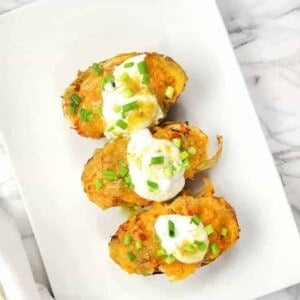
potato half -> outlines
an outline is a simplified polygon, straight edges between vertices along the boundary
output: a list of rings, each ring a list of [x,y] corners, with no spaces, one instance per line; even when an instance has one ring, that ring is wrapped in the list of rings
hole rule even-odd
[[[239,237],[239,228],[236,216],[233,208],[228,204],[224,198],[213,196],[214,190],[212,185],[209,180],[205,179],[205,186],[204,191],[200,194],[193,196],[185,191],[170,204],[154,203],[148,210],[132,215],[129,220],[121,225],[118,230],[113,236],[109,244],[110,256],[124,270],[131,274],[151,275],[157,273],[163,273],[172,281],[176,281],[184,279],[202,266],[207,265],[233,246]],[[210,245],[203,261],[192,264],[186,264],[176,260],[170,264],[165,262],[166,257],[157,255],[157,252],[160,248],[160,243],[155,234],[154,225],[159,215],[174,214],[193,216],[198,214],[204,226],[210,224],[213,226],[214,232],[208,236]],[[132,241],[129,245],[124,243],[125,234],[130,234]],[[135,241],[141,241],[142,245],[138,250],[135,245]],[[224,227],[228,230],[225,236],[220,232]],[[211,251],[212,245],[216,245],[217,251]],[[128,259],[129,252],[134,259]]]
[[[108,142],[102,149],[96,149],[93,155],[86,164],[83,171],[82,178],[83,187],[89,199],[103,209],[106,209],[115,206],[124,206],[131,207],[136,205],[141,206],[149,205],[150,201],[140,197],[134,191],[126,185],[122,176],[119,176],[115,181],[106,180],[103,175],[104,170],[114,170],[118,175],[121,165],[127,165],[126,153],[129,137],[122,137]],[[219,148],[213,157],[208,158],[207,147],[209,140],[206,134],[196,127],[183,122],[167,122],[152,129],[152,133],[155,138],[171,140],[176,137],[181,140],[182,149],[188,149],[193,146],[197,151],[195,155],[188,156],[189,166],[185,172],[185,178],[192,178],[197,173],[209,169],[216,163],[222,152],[222,136],[217,137]],[[101,187],[97,186],[97,180],[101,180]]]
[[[86,137],[97,138],[103,137],[105,129],[105,121],[102,115],[101,110],[102,104],[101,83],[103,79],[111,74],[115,66],[119,65],[129,58],[143,53],[132,52],[132,53],[121,54],[99,63],[103,71],[95,71],[95,67],[91,66],[86,71],[78,71],[77,77],[66,89],[63,95],[63,113],[69,120],[72,128],[76,130],[81,135]],[[170,107],[175,104],[180,95],[183,91],[188,78],[181,66],[172,59],[164,55],[155,53],[146,53],[145,60],[147,64],[150,77],[150,82],[148,86],[151,92],[155,95],[162,110],[166,116]],[[80,98],[80,102],[74,111],[70,110],[71,102],[71,94],[76,93]],[[87,109],[92,112],[92,117],[85,121],[81,120],[79,112],[81,108]],[[169,99],[165,95],[165,91],[168,86],[174,87],[175,91],[173,97]]]

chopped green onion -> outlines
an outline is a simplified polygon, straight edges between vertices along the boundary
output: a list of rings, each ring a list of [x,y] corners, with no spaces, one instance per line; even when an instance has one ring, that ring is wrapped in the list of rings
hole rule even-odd
[[[135,64],[132,62],[128,62],[124,64],[124,68],[129,68],[133,66]]]
[[[114,105],[113,107],[113,111],[116,113],[120,112],[121,110],[121,106],[119,105]]]
[[[130,89],[128,88],[124,90],[123,95],[125,98],[129,98],[133,96],[133,91]]]
[[[180,154],[180,159],[183,160],[187,158],[188,158],[189,155],[187,151],[182,151]]]
[[[125,72],[121,74],[120,79],[121,81],[125,81],[129,79],[129,74],[126,72]]]
[[[125,130],[127,127],[127,123],[121,119],[119,119],[116,123],[117,126]]]
[[[155,233],[155,238],[158,243],[159,243],[160,245],[161,241],[160,237],[156,234]]]
[[[141,211],[142,209],[142,207],[140,206],[137,205],[133,206],[133,209],[137,211]]]
[[[208,235],[214,232],[214,230],[211,224],[210,224],[206,226],[205,225],[204,229],[207,234]]]
[[[156,157],[152,157],[151,160],[151,165],[155,165],[164,163],[164,157],[162,156],[158,156]]]
[[[186,250],[191,253],[195,253],[197,249],[196,248],[193,244],[190,244],[186,246]]]
[[[126,119],[126,114],[123,110],[121,114],[122,119]]]
[[[183,161],[182,159],[182,165],[184,168],[188,168],[189,167],[189,163],[188,159],[184,159]]]
[[[119,171],[118,172],[121,177],[125,177],[128,173],[129,170],[128,169],[126,166],[120,166]]]
[[[139,104],[138,105],[138,101],[134,101],[129,103],[128,103],[122,106],[122,108],[123,112],[127,112],[135,109],[138,108]]]
[[[76,107],[75,106],[71,104],[69,107],[69,113],[72,115],[76,113]]]
[[[134,189],[134,185],[131,180],[131,178],[129,174],[127,174],[124,178],[125,183],[128,188],[133,189]]]
[[[198,249],[200,249],[198,250],[202,252],[206,251],[207,247],[205,242],[201,241],[199,241],[195,240],[194,242],[195,246],[196,244]]]
[[[171,178],[174,174],[172,165],[168,166],[168,167],[164,169],[164,176],[167,178]]]
[[[103,173],[103,175],[105,179],[110,181],[114,181],[118,179],[117,176],[116,172],[113,170],[104,170]]]
[[[166,254],[166,253],[165,249],[158,249],[156,253],[158,257],[159,256],[165,256]]]
[[[175,257],[172,255],[168,255],[165,260],[166,263],[169,264],[173,263],[175,261]]]
[[[126,233],[124,237],[123,244],[126,245],[130,245],[132,241],[132,238],[130,234],[128,233]]]
[[[212,253],[212,254],[216,255],[219,254],[219,249],[218,245],[214,242],[210,244],[210,249]]]
[[[111,83],[114,88],[115,84],[115,79],[113,75],[111,75],[107,77],[102,80],[101,87],[103,91],[105,89],[105,85],[108,83]]]
[[[158,183],[148,180],[147,183],[148,187],[154,189],[155,190],[159,189],[159,187]]]
[[[175,237],[175,227],[174,223],[170,220],[168,220],[168,228],[169,236],[171,237]]]
[[[174,96],[175,89],[171,86],[168,86],[165,92],[165,96],[170,99],[171,98]]]
[[[142,84],[149,84],[150,80],[150,75],[148,74],[143,74],[142,80]]]
[[[147,65],[145,61],[140,61],[142,62],[137,63],[137,68],[138,66],[139,73],[143,75],[144,74],[148,74],[148,69]]]
[[[200,219],[197,215],[193,215],[191,219],[191,223],[193,223],[197,225],[201,224],[200,223]]]
[[[103,69],[102,65],[100,65],[97,63],[93,63],[92,67],[94,72],[98,75],[101,75],[103,71]]]
[[[136,261],[136,256],[131,252],[127,252],[127,256],[128,260],[132,262]]]
[[[80,108],[80,114],[79,112],[80,118],[80,120],[85,121],[91,121],[93,118],[93,112],[91,110],[82,108],[81,110]]]
[[[100,190],[103,186],[103,185],[102,181],[98,178],[94,181],[94,184],[97,190]]]
[[[223,227],[222,226],[220,233],[220,235],[224,237],[227,236],[228,231],[227,228]]]
[[[137,240],[135,243],[135,248],[137,249],[141,249],[143,245],[142,246],[142,241],[141,240]]]
[[[174,138],[173,140],[172,138],[172,142],[175,147],[179,149],[181,146],[181,140],[177,138]]]
[[[196,148],[192,147],[191,146],[188,150],[188,153],[191,155],[195,155],[197,152]]]
[[[77,93],[73,93],[70,97],[71,101],[71,105],[72,103],[74,107],[75,105],[75,107],[79,105],[81,101],[81,99],[78,95]]]

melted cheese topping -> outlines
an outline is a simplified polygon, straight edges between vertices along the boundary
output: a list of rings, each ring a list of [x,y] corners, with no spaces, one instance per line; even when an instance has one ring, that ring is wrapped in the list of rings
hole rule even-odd
[[[120,65],[116,66],[112,74],[114,79],[113,83],[109,82],[105,84],[102,94],[103,100],[103,106],[102,110],[106,125],[105,136],[110,139],[145,128],[158,124],[159,120],[165,117],[158,103],[156,96],[150,92],[148,85],[143,83],[143,77],[138,68],[138,63],[143,62],[145,58],[145,53],[137,56],[129,58]],[[124,110],[124,105],[128,104],[133,103],[135,108],[128,111]],[[131,65],[129,68],[127,64]]]

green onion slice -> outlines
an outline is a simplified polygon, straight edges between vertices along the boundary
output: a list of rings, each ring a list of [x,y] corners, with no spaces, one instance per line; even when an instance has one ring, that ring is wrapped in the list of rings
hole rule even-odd
[[[212,254],[217,255],[219,254],[219,249],[218,245],[214,242],[213,241],[210,245],[210,249],[212,253]]]
[[[213,226],[210,224],[206,226],[205,225],[204,229],[207,234],[208,235],[209,235],[214,232]]]
[[[175,261],[175,257],[172,255],[168,255],[165,260],[166,263],[169,264],[173,263]]]
[[[191,223],[195,223],[193,224],[198,225],[200,224],[200,219],[197,215],[193,215],[191,219]]]
[[[148,74],[143,74],[142,80],[142,84],[149,84],[150,80],[150,75]]]
[[[72,105],[76,107],[80,104],[81,100],[81,99],[77,93],[72,93],[71,97],[70,95],[71,103]]]
[[[168,86],[165,92],[165,96],[170,99],[171,98],[174,96],[175,89],[171,86]]]
[[[186,250],[191,253],[195,253],[197,249],[195,245],[191,244],[190,244],[186,246]]]
[[[113,170],[104,170],[103,173],[103,175],[105,179],[110,181],[114,181],[118,179],[117,176],[116,172]]]
[[[97,190],[100,190],[103,186],[103,185],[102,181],[98,178],[94,181],[94,184]]]
[[[171,164],[169,167],[168,165],[168,167],[164,169],[164,176],[167,178],[172,178],[174,174],[173,168]]]
[[[187,148],[189,149],[187,150],[190,155],[194,155],[198,152],[197,151],[195,147],[189,147],[191,148]]]
[[[138,63],[137,66],[140,74],[145,75],[143,74],[148,74],[149,72],[148,73],[148,68],[146,62],[144,61],[142,61]]]
[[[121,119],[119,119],[116,123],[116,125],[124,130],[127,128],[127,123]]]
[[[141,249],[143,245],[142,246],[142,241],[141,240],[137,240],[135,243],[135,248],[137,249]]]
[[[129,68],[133,66],[135,64],[132,62],[128,62],[124,64],[124,68]]]
[[[175,147],[179,149],[181,146],[181,140],[177,138],[174,138],[173,140],[172,138],[172,142]]]
[[[222,226],[220,233],[220,235],[224,237],[227,236],[228,231],[227,228],[223,227]]]
[[[165,249],[158,249],[156,254],[158,255],[156,256],[165,256],[166,254],[166,253]]]
[[[127,252],[127,256],[128,260],[132,262],[136,261],[136,256],[131,252]]]
[[[187,158],[188,158],[189,155],[187,151],[182,151],[180,154],[180,159],[183,160]]]
[[[71,104],[69,107],[69,112],[72,116],[73,115],[76,113],[76,106],[75,106]]]
[[[175,237],[175,227],[174,223],[170,220],[168,220],[168,228],[169,236],[171,237]]]
[[[202,241],[199,241],[195,240],[194,243],[196,245],[199,250],[199,251],[203,252],[206,251],[207,247],[206,243]]]
[[[123,244],[126,245],[130,245],[132,241],[132,238],[130,234],[128,233],[126,233],[124,237]]]
[[[124,90],[123,95],[125,98],[129,98],[133,96],[133,91],[130,89],[128,88]]]
[[[129,171],[127,167],[125,166],[120,166],[119,171],[118,172],[121,177],[125,177],[128,173]]]
[[[158,156],[156,157],[152,157],[151,160],[151,165],[163,164],[164,162],[164,157],[162,156]]]
[[[98,75],[101,75],[103,71],[103,69],[102,65],[101,65],[97,63],[93,63],[92,68],[94,72]]]
[[[80,108],[79,117],[80,115],[80,120],[85,121],[91,121],[93,118],[93,113],[90,109],[86,109],[82,108],[81,110]]]
[[[156,190],[160,188],[159,187],[158,183],[148,180],[147,183],[148,187]]]
[[[138,108],[139,104],[138,105],[138,101],[133,101],[131,102],[126,104],[122,106],[123,113],[124,112],[128,112],[137,108]]]

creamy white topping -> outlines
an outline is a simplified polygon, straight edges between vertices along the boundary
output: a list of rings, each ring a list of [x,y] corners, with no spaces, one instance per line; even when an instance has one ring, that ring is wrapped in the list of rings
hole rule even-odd
[[[144,61],[145,53],[137,56],[129,58],[120,65],[116,66],[113,72],[114,83],[109,82],[105,85],[102,93],[103,101],[103,116],[106,123],[105,136],[109,139],[155,125],[158,121],[164,117],[164,115],[159,105],[155,95],[150,92],[148,85],[143,83],[143,75],[139,73],[138,63]],[[137,101],[137,107],[134,109],[122,114],[124,105]],[[126,125],[121,127],[117,125],[118,120],[122,120]],[[134,63],[129,68],[125,65],[129,63]]]
[[[178,261],[189,264],[196,263],[202,261],[207,251],[208,246],[209,242],[208,237],[201,222],[197,225],[191,222],[191,216],[187,216],[172,214],[168,215],[163,215],[158,217],[155,224],[155,229],[156,233],[161,240],[161,247],[165,250],[168,255],[173,255]],[[169,233],[169,221],[173,222],[175,230],[175,234],[172,238]],[[202,247],[198,247],[199,243],[203,243]]]
[[[176,168],[182,164],[180,157],[180,151],[170,141],[162,139],[154,139],[148,129],[143,129],[132,134],[127,149],[127,159],[129,168],[129,172],[133,183],[135,192],[140,196],[146,199],[159,202],[168,200],[174,197],[183,189],[185,182],[183,168]],[[163,162],[158,164],[152,164],[152,158],[156,159],[158,156],[161,160],[163,156]]]

